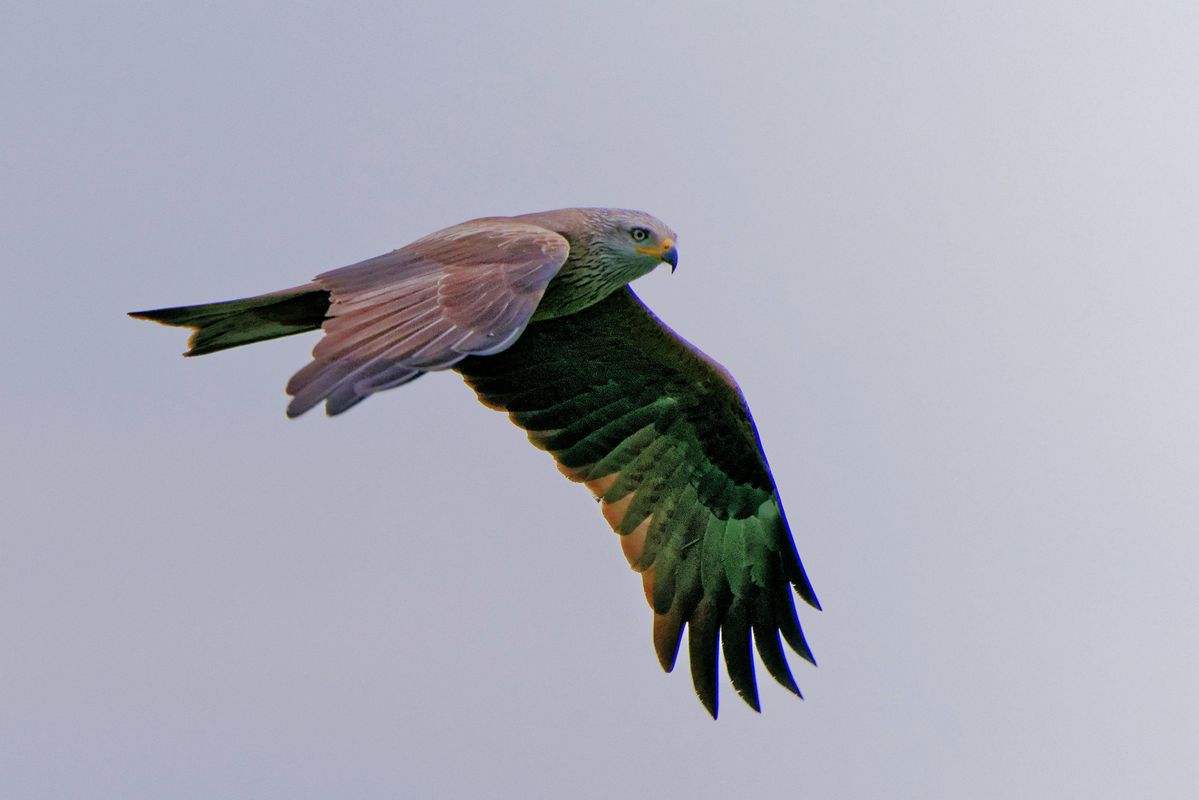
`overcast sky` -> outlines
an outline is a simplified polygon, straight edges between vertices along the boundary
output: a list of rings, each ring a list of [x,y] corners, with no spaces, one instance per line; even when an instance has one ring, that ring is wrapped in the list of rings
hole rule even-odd
[[[0,472],[0,795],[9,798],[775,797],[854,798],[1199,797],[1199,269],[1199,5],[1188,1],[1003,3],[528,3],[10,3],[0,14],[0,254],[4,276]],[[722,718],[712,723],[693,694],[684,662],[672,676],[659,671],[640,585],[587,492],[566,482],[503,416],[481,407],[455,374],[435,375],[370,400],[343,417],[285,420],[283,384],[306,361],[313,335],[185,361],[185,334],[125,318],[126,310],[232,298],[287,287],[471,217],[606,204],[650,210],[679,232],[680,268],[641,280],[636,288],[661,317],[733,371],[750,400],[804,560],[826,611],[800,611],[820,668],[793,659],[802,703],[761,675],[763,715],[743,706],[722,677]]]

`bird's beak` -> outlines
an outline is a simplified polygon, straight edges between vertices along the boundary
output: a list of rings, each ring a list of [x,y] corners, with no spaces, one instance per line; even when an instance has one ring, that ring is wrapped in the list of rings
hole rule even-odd
[[[676,270],[678,261],[678,253],[675,247],[672,239],[667,239],[662,242],[662,250],[660,256],[661,260],[670,264],[672,273]]]
[[[653,248],[637,248],[637,252],[657,257],[662,261],[671,265],[672,274],[677,267],[678,255],[672,238],[667,238],[662,241],[657,249]]]

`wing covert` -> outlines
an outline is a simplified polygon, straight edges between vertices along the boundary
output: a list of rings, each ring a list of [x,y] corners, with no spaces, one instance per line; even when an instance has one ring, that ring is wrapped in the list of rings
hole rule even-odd
[[[672,671],[685,628],[693,681],[702,703],[716,717],[719,651],[723,653],[732,685],[751,707],[758,709],[753,648],[772,677],[798,695],[781,643],[814,663],[797,617],[792,589],[811,606],[820,607],[799,559],[752,419],[737,386],[721,367],[673,333],[626,287],[581,313],[530,324],[512,348],[485,358],[468,358],[455,365],[485,404],[508,412],[535,445],[550,452],[569,479],[585,483],[602,503],[603,514],[618,535],[629,564],[642,575],[646,597],[654,612],[653,640],[662,667]]]
[[[324,400],[329,415],[341,413],[375,392],[409,382],[427,371],[445,369],[471,354],[492,354],[510,346],[526,327],[547,286],[569,255],[569,244],[563,236],[536,225],[496,217],[468,222],[440,231],[393,252],[316,276],[315,285],[329,292],[331,302],[323,328],[325,334],[313,350],[313,360],[293,376],[286,389],[293,397],[287,415],[297,416]]]

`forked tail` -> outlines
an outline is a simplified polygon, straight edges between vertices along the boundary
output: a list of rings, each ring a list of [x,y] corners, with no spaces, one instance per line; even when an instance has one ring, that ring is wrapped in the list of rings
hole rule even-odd
[[[319,329],[325,319],[330,303],[329,293],[312,283],[255,297],[207,304],[131,312],[130,317],[151,320],[165,325],[194,328],[185,357],[202,355],[242,345]]]

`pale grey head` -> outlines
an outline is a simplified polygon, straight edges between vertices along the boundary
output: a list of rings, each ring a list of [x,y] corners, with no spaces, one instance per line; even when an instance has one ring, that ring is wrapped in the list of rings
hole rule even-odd
[[[601,249],[613,257],[624,259],[643,265],[646,273],[663,262],[669,263],[673,268],[677,266],[676,233],[656,217],[641,211],[621,209],[580,209],[590,222],[589,228],[594,236],[592,246]]]
[[[664,263],[670,264],[672,271],[677,267],[676,235],[670,227],[652,215],[636,210],[601,208],[568,208],[519,216],[512,219],[535,224],[559,233],[569,241],[571,250],[566,262],[547,290],[535,318],[543,318],[573,313],[599,300]]]

